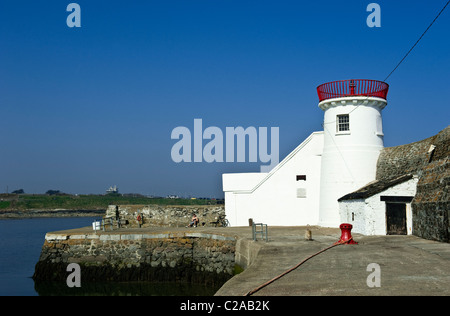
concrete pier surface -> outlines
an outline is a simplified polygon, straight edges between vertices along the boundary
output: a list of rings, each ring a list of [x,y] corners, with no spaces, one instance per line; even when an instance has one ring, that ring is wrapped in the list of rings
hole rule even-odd
[[[450,244],[431,241],[412,236],[363,236],[353,233],[353,238],[357,241],[357,245],[340,245],[332,248],[311,258],[296,269],[258,291],[252,296],[293,296],[308,295],[321,296],[350,295],[381,296],[404,295],[450,295]],[[309,228],[312,232],[312,241],[305,240],[306,227],[269,227],[269,242],[249,242],[261,246],[257,257],[247,269],[224,284],[215,295],[243,295],[290,269],[307,258],[337,242],[340,236],[340,229],[336,229],[313,227]],[[379,276],[379,285],[375,282]]]
[[[253,296],[346,295],[389,296],[394,295],[450,295],[450,244],[427,240],[412,236],[364,236],[352,234],[358,245],[339,245],[313,257],[291,272],[254,293]],[[340,229],[315,227],[274,227],[268,226],[268,243],[259,237],[257,241],[252,241],[252,227],[223,227],[171,228],[167,227],[135,228],[123,228],[105,232],[101,231],[94,232],[91,227],[47,233],[47,238],[64,238],[64,236],[78,236],[96,234],[99,238],[116,235],[127,238],[134,235],[151,236],[185,236],[236,239],[236,257],[245,270],[225,283],[215,295],[220,296],[242,296],[293,267],[305,259],[330,246],[339,240],[341,234]],[[312,241],[305,240],[305,233],[308,228],[312,233]]]

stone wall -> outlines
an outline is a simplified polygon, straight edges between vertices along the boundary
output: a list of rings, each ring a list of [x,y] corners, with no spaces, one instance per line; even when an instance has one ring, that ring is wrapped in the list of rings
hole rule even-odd
[[[383,149],[380,154],[377,165],[377,170],[376,179],[385,179],[398,177],[407,174],[413,174],[420,175],[422,169],[427,163],[429,158],[428,151],[436,136],[434,136],[421,141],[409,144],[393,147],[388,147]]]
[[[193,214],[196,214],[200,221],[200,225],[211,226],[211,223],[217,221],[218,216],[224,216],[225,212],[224,205],[208,205],[186,206],[145,205],[109,205],[105,215],[114,218],[118,215],[121,220],[125,220],[128,222],[127,227],[136,227],[138,224],[136,219],[139,212],[143,219],[142,227],[184,227],[190,223]]]
[[[218,235],[195,233],[175,235],[169,234],[127,234],[109,233],[78,235],[49,234],[46,237],[33,277],[36,282],[55,281],[65,282],[68,275],[67,268],[68,264],[73,263],[79,264],[81,268],[81,278],[83,282],[102,281],[117,281],[186,282],[213,285],[222,284],[233,276],[235,268],[235,258],[236,242],[235,238]]]
[[[425,167],[417,187],[417,193],[412,203],[413,215],[413,230],[415,235],[428,239],[447,242],[450,242],[450,193],[450,159],[448,157],[430,163]]]
[[[405,145],[383,149],[378,160],[377,171],[377,179],[396,177],[410,172],[419,176],[419,181],[417,185],[417,193],[412,203],[413,221],[413,234],[423,238],[448,242],[450,241],[450,198],[449,194],[450,188],[450,126],[449,126],[436,135],[421,141]],[[435,150],[429,153],[430,145],[435,146]]]

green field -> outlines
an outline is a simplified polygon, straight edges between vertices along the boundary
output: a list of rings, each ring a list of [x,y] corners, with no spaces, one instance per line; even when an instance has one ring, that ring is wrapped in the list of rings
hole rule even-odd
[[[3,201],[0,201],[0,209],[4,210],[7,209],[21,210],[34,209],[58,209],[85,210],[106,209],[108,205],[112,204],[127,205],[146,205],[150,204],[167,205],[201,205],[216,204],[217,200],[193,199],[175,199],[163,198],[135,197],[116,195],[10,195],[7,197],[3,197]]]
[[[9,201],[0,201],[0,209],[6,209],[10,208],[11,204],[11,202]]]

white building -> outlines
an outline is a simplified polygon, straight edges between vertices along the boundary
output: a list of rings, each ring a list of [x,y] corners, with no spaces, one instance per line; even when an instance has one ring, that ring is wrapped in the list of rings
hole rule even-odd
[[[412,220],[412,210],[411,203],[416,194],[416,190],[418,181],[418,177],[411,174],[407,174],[402,176],[387,180],[376,180],[366,186],[339,199],[339,205],[340,217],[343,222],[352,223],[354,232],[366,235],[375,235],[398,234],[411,235],[413,223]]]
[[[232,226],[247,226],[249,218],[272,225],[296,225],[317,224],[319,219],[319,212],[321,159],[323,148],[324,132],[314,132],[283,160],[268,173],[255,173],[223,174],[223,189],[225,193],[225,210],[226,216]]]
[[[388,84],[379,81],[369,80],[346,80],[323,84],[317,88],[319,99],[319,108],[324,111],[323,131],[314,132],[268,173],[255,173],[223,174],[223,189],[225,193],[225,211],[230,224],[236,226],[247,226],[250,218],[255,222],[284,226],[307,225],[317,225],[327,227],[337,227],[348,218],[348,214],[356,212],[350,210],[339,212],[338,199],[365,186],[376,179],[376,169],[378,157],[383,147],[382,110],[387,104]],[[361,228],[361,232],[374,233],[384,232],[380,230]],[[361,222],[357,229],[365,225]],[[362,221],[366,220],[359,216]]]
[[[115,184],[114,186],[110,186],[106,191],[106,194],[117,194],[119,192],[117,187]]]

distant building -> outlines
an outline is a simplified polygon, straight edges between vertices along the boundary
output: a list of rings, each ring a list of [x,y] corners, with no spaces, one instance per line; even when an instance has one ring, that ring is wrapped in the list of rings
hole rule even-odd
[[[437,135],[417,143],[384,149],[381,111],[387,106],[388,84],[372,80],[348,80],[327,83],[318,87],[319,106],[324,112],[324,130],[313,133],[268,173],[249,173],[223,174],[223,189],[225,193],[225,210],[227,218],[233,226],[246,226],[250,217],[256,222],[285,226],[296,225],[316,225],[326,227],[338,227],[340,223],[347,222],[354,225],[354,232],[370,235],[399,234],[413,234],[426,238],[449,242],[450,231],[449,178],[450,126]]]
[[[109,189],[106,190],[106,194],[118,194],[119,192],[119,191],[116,185],[112,186],[110,186]]]

